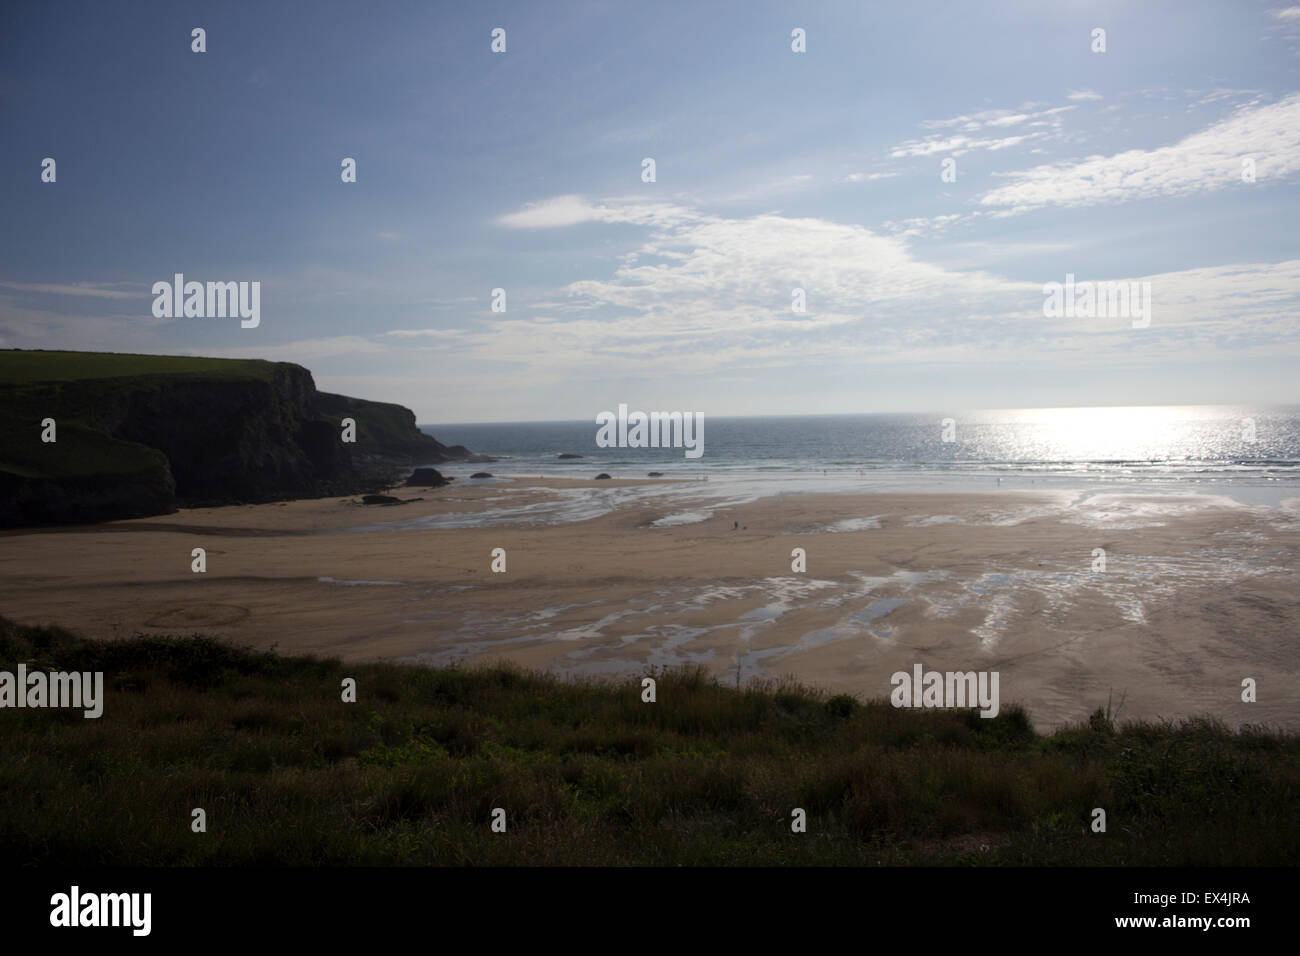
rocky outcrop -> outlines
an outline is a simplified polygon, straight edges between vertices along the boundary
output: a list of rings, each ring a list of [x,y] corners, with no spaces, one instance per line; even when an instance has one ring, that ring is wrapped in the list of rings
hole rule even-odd
[[[179,506],[203,506],[382,491],[412,466],[475,458],[464,446],[447,447],[417,429],[413,412],[401,406],[318,392],[309,370],[289,363],[83,353],[0,351],[0,526],[99,521],[171,512]],[[55,420],[56,442],[41,441],[42,421]],[[344,441],[343,419],[355,421],[355,442]]]
[[[449,479],[434,468],[417,468],[405,481],[406,487],[441,487],[450,483]]]
[[[497,461],[494,457],[474,453],[464,446],[447,446],[417,429],[413,411],[396,404],[376,402],[328,393],[317,392],[314,409],[332,423],[351,417],[358,423],[357,448],[365,447],[367,453],[424,465],[440,464],[448,462],[466,462],[473,463]],[[337,440],[337,428],[329,436],[332,443]]]

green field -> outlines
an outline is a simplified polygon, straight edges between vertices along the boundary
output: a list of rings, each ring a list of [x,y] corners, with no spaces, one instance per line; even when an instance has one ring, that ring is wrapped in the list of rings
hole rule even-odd
[[[434,669],[381,664],[359,665],[247,652],[198,636],[85,641],[53,628],[26,628],[0,621],[0,666],[105,672],[104,716],[93,720],[69,710],[0,709],[0,854],[12,864],[264,865],[269,864],[654,864],[665,865],[952,864],[1293,865],[1300,861],[1300,737],[1252,727],[1233,732],[1212,720],[1118,726],[1101,710],[1083,724],[1043,737],[1014,706],[990,720],[965,711],[905,710],[780,684],[736,690],[691,671],[660,673],[656,703],[642,703],[639,682],[572,683],[507,667]],[[358,702],[341,702],[343,678],[357,679]],[[1095,806],[1107,810],[1107,833],[1088,828]],[[807,833],[791,832],[792,809],[807,811]],[[207,833],[191,832],[191,810],[206,810]],[[492,810],[506,810],[506,833],[490,831]]]
[[[169,375],[199,375],[269,380],[276,363],[262,360],[241,360],[197,357],[144,355],[139,354],[32,350],[0,350],[0,387],[32,384],[164,374]]]

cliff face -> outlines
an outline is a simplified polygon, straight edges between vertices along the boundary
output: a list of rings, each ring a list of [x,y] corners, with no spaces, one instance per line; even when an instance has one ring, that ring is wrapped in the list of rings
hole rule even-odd
[[[417,430],[413,413],[403,407],[317,392],[309,370],[288,363],[196,361],[196,367],[149,372],[149,357],[104,355],[87,362],[86,353],[6,352],[0,362],[0,430],[5,444],[0,449],[0,525],[93,521],[170,512],[178,506],[199,506],[369,492],[392,485],[409,466],[471,459],[467,449],[447,447]],[[80,357],[90,373],[51,382],[49,371],[58,354]],[[57,443],[41,442],[41,422],[48,417],[56,421]],[[40,356],[44,371],[39,375],[24,374],[24,356]],[[343,418],[356,420],[356,443],[342,441]],[[132,374],[114,374],[126,366],[114,359],[130,359]]]
[[[436,464],[452,461],[490,461],[495,459],[473,453],[463,446],[446,446],[417,429],[414,412],[400,405],[376,402],[317,391],[315,398],[315,410],[331,422],[337,422],[348,416],[357,422],[358,434],[357,448],[364,447],[367,454],[385,455],[420,464]],[[336,428],[331,440],[338,437]]]
[[[0,439],[4,444],[0,454],[0,527],[28,526],[55,523],[81,523],[165,513],[176,510],[175,484],[166,456],[155,449],[117,440],[68,421],[58,427],[59,442],[45,445],[39,437],[39,420],[6,407],[0,422]]]

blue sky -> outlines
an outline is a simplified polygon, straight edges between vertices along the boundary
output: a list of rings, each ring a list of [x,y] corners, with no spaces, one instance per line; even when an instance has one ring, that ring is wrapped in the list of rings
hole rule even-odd
[[[306,364],[322,388],[409,405],[422,423],[587,418],[619,404],[721,415],[930,410],[1028,406],[1300,401],[1300,6],[1279,2],[1024,3],[682,3],[6,4],[0,16],[0,198],[5,212],[0,269],[0,345],[271,358]],[[261,325],[245,330],[236,319],[154,319],[151,286],[179,271],[192,281],[261,281]],[[1075,281],[1150,281],[1153,307],[1148,328],[1117,317],[1044,317],[1042,285]],[[342,158],[357,159],[357,183],[340,182]],[[57,160],[57,182],[40,182],[42,158]],[[206,29],[207,52],[192,53],[190,30]],[[506,53],[490,51],[493,28],[506,29]],[[506,289],[506,312],[491,312],[492,289]],[[791,51],[792,29],[806,30],[806,53]],[[642,182],[642,158],[655,158],[656,182]],[[807,312],[792,312],[792,289],[805,289]],[[1094,28],[1106,30],[1106,52],[1092,52]],[[1242,159],[1255,160],[1255,182],[1242,182]],[[945,159],[955,161],[955,182],[941,179]]]

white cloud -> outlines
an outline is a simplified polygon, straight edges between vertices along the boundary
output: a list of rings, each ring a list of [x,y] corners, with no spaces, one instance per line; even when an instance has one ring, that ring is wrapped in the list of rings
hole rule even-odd
[[[1133,330],[1129,320],[1044,319],[1042,282],[1061,281],[1071,268],[1069,248],[1056,248],[1062,267],[1033,281],[1012,280],[979,270],[959,271],[916,258],[904,237],[941,228],[959,214],[894,224],[899,234],[883,235],[858,225],[770,214],[727,219],[676,206],[673,220],[650,223],[650,233],[608,276],[573,282],[564,289],[568,297],[541,304],[534,313],[489,319],[486,330],[434,337],[436,342],[456,342],[456,358],[511,367],[532,384],[570,382],[575,375],[650,379],[670,367],[675,374],[715,376],[756,369],[798,366],[822,369],[889,363],[1043,362],[1123,366],[1167,360],[1202,361],[1207,353],[1238,356],[1300,353],[1300,260],[1273,264],[1251,263],[1142,277],[1077,275],[1078,281],[1152,281],[1155,315],[1151,329]],[[624,201],[607,199],[593,204],[605,221],[624,222],[635,216]],[[806,290],[807,313],[791,312],[791,290]]]
[[[902,239],[877,234],[861,226],[771,214],[742,218],[722,218],[675,206],[672,217],[652,221],[650,236],[607,277],[577,281],[566,287],[568,301],[553,303],[550,315],[490,320],[490,331],[465,334],[466,358],[548,370],[559,380],[580,372],[643,375],[660,359],[671,357],[674,369],[704,371],[796,363],[836,362],[868,346],[879,356],[936,336],[938,323],[917,320],[919,310],[941,311],[1009,293],[1020,302],[1030,301],[1038,286],[1011,282],[979,272],[953,272],[915,259]],[[632,204],[608,199],[584,205],[609,222],[627,222],[642,215]],[[791,311],[792,289],[805,288],[809,309],[800,315]]]
[[[1044,165],[1009,175],[1014,181],[980,196],[980,205],[996,209],[998,215],[1009,215],[1049,206],[1082,206],[1164,196],[1178,196],[1241,185],[1242,158],[1255,158],[1258,181],[1280,180],[1300,170],[1300,94],[1293,94],[1271,105],[1241,107],[1226,119],[1175,144],[1149,150],[1130,150],[1110,156],[1093,156],[1078,162]]]
[[[510,316],[493,316],[470,328],[397,328],[381,334],[331,336],[273,345],[201,348],[202,354],[286,360],[304,364],[360,356],[398,368],[412,351],[436,352],[454,373],[481,382],[484,368],[507,376],[514,388],[546,388],[579,380],[654,379],[670,368],[675,375],[720,377],[778,368],[832,370],[886,364],[1040,363],[1121,366],[1215,356],[1296,355],[1300,349],[1300,261],[1238,264],[1148,276],[1085,275],[1073,265],[1073,247],[1031,247],[1037,257],[1053,256],[1061,266],[1030,281],[921,261],[907,244],[908,224],[893,236],[852,224],[771,214],[725,219],[680,205],[671,216],[647,219],[644,201],[608,198],[586,203],[607,223],[643,221],[646,233],[610,272],[566,285],[550,304],[515,304]],[[1150,329],[1133,330],[1126,321],[1043,318],[1042,282],[1061,281],[1068,270],[1080,281],[1146,280],[1152,283],[1154,318]],[[116,337],[117,348],[149,330],[144,323],[100,323],[64,317],[61,328],[83,348],[89,337]],[[808,312],[791,311],[791,290],[806,290]],[[998,261],[985,250],[960,249],[970,263]],[[17,345],[5,327],[0,323],[0,340]],[[29,319],[10,313],[24,328]]]
[[[116,287],[123,283],[114,283],[107,285],[97,285],[89,283],[54,284],[0,282],[0,287],[24,293],[53,295],[82,296],[112,299],[129,299],[152,298],[151,284],[144,284],[135,289],[124,290]]]
[[[894,148],[890,154],[891,158],[918,157],[942,153],[954,156],[961,156],[975,149],[985,149],[991,151],[997,151],[1045,135],[1039,133],[1000,138],[976,138],[961,136],[910,141]]]
[[[1067,96],[1068,100],[1079,102],[1084,101],[1098,101],[1103,99],[1102,95],[1090,90],[1086,90],[1070,91]]]
[[[513,228],[530,229],[564,227],[585,222],[596,221],[601,218],[601,210],[575,195],[566,195],[530,204],[520,211],[502,216],[498,220],[498,224]]]
[[[907,238],[944,233],[949,226],[963,219],[969,219],[982,214],[965,215],[958,213],[928,217],[916,217],[899,220],[886,220],[880,224],[882,229],[896,238]]]
[[[1063,106],[1040,110],[1035,107],[1042,104],[1025,104],[1018,110],[1002,109],[988,110],[941,120],[931,120],[923,121],[918,125],[927,129],[939,129],[951,127],[958,127],[969,132],[974,132],[989,126],[1001,128],[1037,120],[1041,121],[1075,109],[1073,106]]]
[[[948,119],[923,121],[919,124],[922,128],[948,130],[921,138],[904,141],[890,151],[891,158],[923,157],[942,153],[954,156],[961,156],[974,150],[998,151],[1027,142],[1053,137],[1058,133],[1063,121],[1063,114],[1077,107],[1063,106],[1039,110],[1036,104],[1026,104],[1019,110],[997,109],[962,115]],[[1037,131],[1011,136],[983,136],[973,135],[984,131],[995,130],[999,131],[1021,126]]]
[[[564,195],[526,205],[523,209],[498,217],[497,224],[510,228],[525,229],[561,228],[588,222],[627,223],[644,225],[667,224],[678,221],[690,214],[682,207],[668,203],[645,200],[639,197],[618,197],[594,205],[578,195]]]
[[[1251,89],[1217,88],[1209,91],[1201,90],[1186,90],[1184,95],[1194,98],[1194,106],[1209,105],[1233,99],[1248,99],[1252,101],[1237,105],[1259,106],[1263,101],[1262,91]]]

